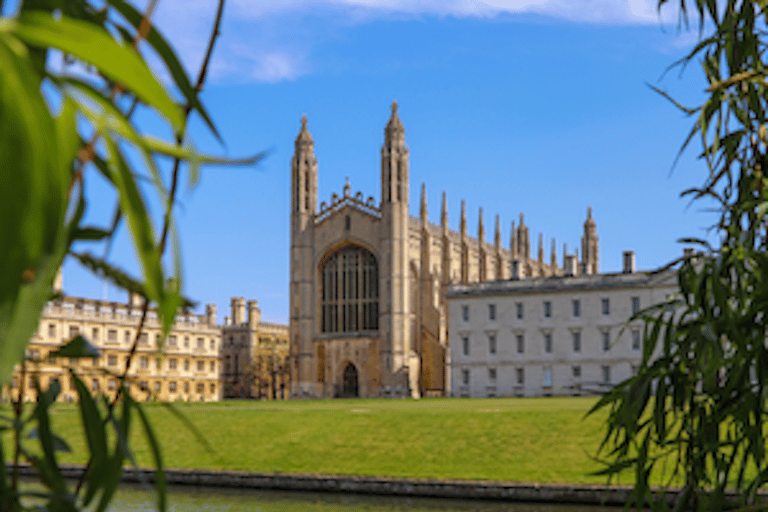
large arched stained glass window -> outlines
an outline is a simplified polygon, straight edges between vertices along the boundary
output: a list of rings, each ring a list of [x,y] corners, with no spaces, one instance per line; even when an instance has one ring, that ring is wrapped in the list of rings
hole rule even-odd
[[[348,246],[332,254],[322,266],[322,289],[321,330],[325,333],[347,333],[378,330],[378,268],[376,258],[369,251],[357,246]]]

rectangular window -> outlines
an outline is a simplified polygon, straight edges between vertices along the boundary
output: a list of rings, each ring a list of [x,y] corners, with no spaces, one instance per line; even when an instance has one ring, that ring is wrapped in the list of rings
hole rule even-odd
[[[107,356],[107,365],[110,366],[117,366],[117,356],[113,354],[111,354]]]
[[[544,349],[545,353],[551,353],[552,351],[552,334],[548,332],[544,334]]]
[[[581,340],[580,331],[572,331],[572,336],[573,352],[578,353],[580,352],[581,348]]]
[[[572,300],[573,317],[580,317],[580,301],[581,300],[577,299]]]
[[[470,373],[469,369],[462,369],[462,383],[465,385],[469,385],[470,381]]]
[[[462,319],[464,322],[468,322],[469,320],[469,307],[466,305],[462,305]]]
[[[632,338],[632,350],[640,350],[641,342],[640,333],[639,329],[633,329],[631,334]]]
[[[141,381],[139,384],[141,390],[146,392],[147,390],[148,392],[148,382],[146,381]]]
[[[177,359],[175,358],[170,358],[168,361],[168,366],[169,370],[176,370],[177,368]]]
[[[204,338],[200,337],[198,337],[197,340],[197,349],[202,351],[203,349],[204,351]]]
[[[210,386],[210,392],[211,394],[215,394],[216,390],[216,385],[215,383],[211,383]]]
[[[603,381],[605,384],[609,384],[611,380],[610,367],[611,366],[605,365],[603,366],[602,367],[602,373]]]
[[[516,382],[519,386],[524,384],[524,368],[520,367],[521,368],[516,368]]]
[[[177,346],[177,339],[175,335],[170,335],[168,338],[167,343],[169,348],[176,348]]]
[[[469,355],[469,338],[465,336],[466,337],[462,337],[462,351],[463,355]]]
[[[56,336],[56,325],[52,323],[51,322],[48,326],[48,336],[51,338],[55,338]]]
[[[543,305],[544,313],[544,317],[546,318],[550,318],[551,316],[551,302],[549,301],[544,301]]]
[[[174,381],[170,381],[169,384],[169,392],[174,393],[176,392],[177,387],[177,383]]]
[[[212,338],[210,341],[210,348],[211,350],[215,350],[216,346],[216,342],[215,339]]]
[[[189,363],[189,359],[185,359],[184,362],[184,371],[189,371],[190,364]]]
[[[494,335],[490,335],[488,336],[489,346],[489,353],[492,354],[496,354],[497,345],[496,342],[496,336]]]
[[[495,368],[489,368],[488,371],[488,375],[489,381],[494,382],[496,381],[497,374]]]
[[[496,309],[495,304],[489,304],[488,306],[489,320],[491,321],[495,321],[496,317]]]
[[[581,367],[577,365],[572,367],[572,374],[573,378],[580,378],[581,376]]]
[[[138,345],[141,346],[148,346],[149,342],[148,341],[148,335],[146,332],[142,332],[139,337],[138,340]]]
[[[125,330],[124,335],[124,341],[126,344],[130,344],[131,342],[131,333],[129,330]]]
[[[92,379],[91,387],[91,391],[95,392],[99,391],[99,383],[98,379]]]
[[[550,367],[543,367],[542,378],[542,387],[552,387],[552,368]]]
[[[184,393],[189,393],[189,382],[184,382]]]
[[[197,371],[199,372],[203,372],[204,370],[204,361],[200,360],[202,361],[197,361]]]
[[[633,297],[631,298],[632,310],[632,314],[635,314],[639,312],[640,308],[640,298],[638,297]]]
[[[606,330],[602,331],[602,347],[604,352],[605,352],[609,351],[611,347],[611,343],[610,332],[609,330]]]
[[[196,386],[196,390],[198,394],[200,394],[204,393],[204,384],[202,383],[198,383]]]
[[[516,337],[517,353],[521,354],[524,353],[524,338],[523,334],[517,334]]]
[[[79,335],[79,327],[77,326],[70,326],[69,329],[69,339],[72,339]]]
[[[184,348],[189,348],[189,338],[190,337],[186,336],[184,338]]]
[[[215,372],[215,361],[211,361],[210,364],[210,372]]]
[[[156,392],[160,392],[161,390],[161,383],[160,381],[156,381],[154,387]]]
[[[140,369],[147,369],[149,365],[147,356],[141,356],[139,359],[139,365]]]
[[[601,302],[602,315],[609,315],[610,313],[610,302],[608,298],[603,298]]]
[[[94,343],[99,343],[100,339],[99,338],[99,329],[97,328],[92,328],[92,332],[91,341]]]
[[[107,341],[111,343],[116,343],[117,341],[117,330],[113,329],[109,329],[107,335]]]
[[[522,302],[518,302],[517,304],[516,302],[516,318],[519,319],[523,319],[523,315],[524,311],[523,308],[523,304]]]

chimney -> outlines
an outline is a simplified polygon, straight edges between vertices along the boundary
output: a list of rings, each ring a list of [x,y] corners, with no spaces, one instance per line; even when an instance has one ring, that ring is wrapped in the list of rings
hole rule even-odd
[[[564,276],[573,276],[578,275],[578,267],[577,256],[573,255],[566,255],[565,259],[565,263]]]
[[[245,299],[242,297],[233,297],[231,300],[232,320],[232,324],[238,326],[245,322]]]
[[[129,306],[132,308],[137,308],[141,307],[142,303],[142,297],[140,294],[131,292],[129,294]]]
[[[63,294],[63,274],[62,269],[63,268],[59,267],[53,284],[53,288],[54,292]]]
[[[207,325],[212,326],[216,326],[217,309],[216,305],[211,303],[206,305],[206,321]]]
[[[521,279],[525,277],[525,269],[522,260],[516,258],[511,261],[511,279]]]
[[[248,311],[249,315],[248,317],[249,329],[256,330],[260,321],[260,311],[258,307],[258,301],[254,300],[250,300],[248,303]]]
[[[635,255],[634,251],[629,250],[623,252],[623,273],[634,273],[636,270],[635,259]]]

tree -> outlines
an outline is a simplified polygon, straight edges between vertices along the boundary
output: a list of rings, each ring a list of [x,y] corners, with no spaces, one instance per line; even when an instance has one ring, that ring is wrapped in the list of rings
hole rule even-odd
[[[37,326],[45,304],[54,297],[51,285],[66,255],[127,291],[144,297],[142,327],[150,304],[154,305],[167,335],[179,308],[191,304],[182,294],[181,266],[172,214],[180,177],[185,169],[190,185],[196,184],[200,163],[255,163],[262,155],[236,162],[198,154],[185,138],[186,121],[192,112],[198,114],[217,138],[219,134],[199,99],[221,18],[223,0],[219,4],[207,51],[196,83],[191,82],[171,47],[150,21],[157,1],[151,0],[144,14],[123,0],[22,0],[12,16],[0,18],[0,238],[3,246],[0,279],[0,384],[7,383],[16,364],[23,363],[25,347]],[[65,512],[95,504],[98,511],[106,507],[119,483],[123,462],[134,462],[128,442],[132,423],[140,423],[152,449],[157,469],[158,507],[166,508],[161,453],[146,415],[127,390],[127,367],[114,401],[94,399],[75,371],[70,372],[79,396],[79,406],[90,457],[85,474],[74,490],[63,478],[57,462],[57,452],[68,449],[67,443],[52,431],[49,412],[61,388],[55,382],[44,391],[36,384],[38,400],[31,415],[25,415],[19,399],[10,414],[0,414],[0,430],[13,435],[13,452],[10,457],[0,451],[0,509],[9,511],[23,509],[16,470],[7,473],[5,463],[29,462],[47,490],[38,497],[40,508]],[[100,226],[86,225],[83,219],[88,203],[85,183],[99,172],[112,188],[117,199],[113,215]],[[127,225],[142,273],[138,279],[110,263],[109,248],[119,225]],[[131,119],[134,111],[152,108],[171,129],[174,139],[167,141],[144,135]],[[51,356],[73,358],[97,356],[94,349],[83,336],[77,336]],[[145,43],[159,58],[172,81],[173,93],[152,73],[139,49]],[[154,193],[164,208],[160,223],[149,216],[145,194]],[[174,270],[167,271],[162,260],[170,238]],[[103,257],[92,253],[93,242],[107,247]],[[170,159],[173,167],[165,173],[159,159]],[[12,10],[0,0],[0,14]],[[62,67],[49,66],[62,55]],[[142,333],[139,328],[131,356]],[[145,175],[151,186],[142,185]]]
[[[766,211],[768,207],[767,155],[768,69],[765,58],[768,3],[764,0],[679,0],[680,23],[688,29],[690,16],[698,17],[700,40],[696,47],[675,65],[683,67],[698,59],[707,82],[707,101],[695,108],[676,106],[695,120],[681,152],[694,140],[701,140],[701,157],[708,171],[704,184],[681,193],[696,200],[706,198],[716,203],[720,217],[713,229],[720,244],[712,246],[703,240],[686,239],[682,241],[697,244],[702,250],[676,262],[679,293],[665,303],[647,309],[632,317],[645,319],[643,358],[637,375],[621,383],[599,401],[592,411],[608,409],[608,427],[600,451],[607,465],[602,473],[613,477],[630,469],[634,472],[633,504],[666,510],[667,504],[654,501],[651,483],[664,488],[682,486],[672,509],[721,510],[730,506],[748,507],[757,503],[757,492],[768,480],[768,456],[765,442],[768,390],[768,267]],[[736,497],[726,496],[729,489],[736,490]],[[659,10],[668,1],[658,0]]]

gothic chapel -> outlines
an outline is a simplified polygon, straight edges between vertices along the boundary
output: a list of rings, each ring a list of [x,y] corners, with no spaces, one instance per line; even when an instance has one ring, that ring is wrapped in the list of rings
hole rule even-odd
[[[403,125],[393,101],[391,116],[386,126],[381,154],[381,198],[378,205],[373,197],[364,198],[361,192],[352,193],[348,180],[341,196],[332,193],[329,203],[318,204],[318,165],[314,153],[314,142],[303,116],[292,162],[290,293],[290,347],[293,364],[291,396],[298,398],[367,397],[412,397],[442,395],[446,388],[447,310],[444,292],[449,284],[525,277],[563,275],[563,267],[557,266],[554,239],[549,263],[544,261],[543,236],[539,234],[538,257],[532,258],[529,236],[521,213],[518,227],[513,223],[509,250],[502,247],[499,219],[496,215],[494,243],[486,242],[481,208],[477,238],[468,236],[464,201],[461,206],[460,233],[449,229],[445,192],[442,200],[441,225],[428,222],[425,188],[423,184],[419,218],[409,215],[409,154]],[[581,268],[584,273],[598,273],[598,240],[590,209],[584,228]]]

